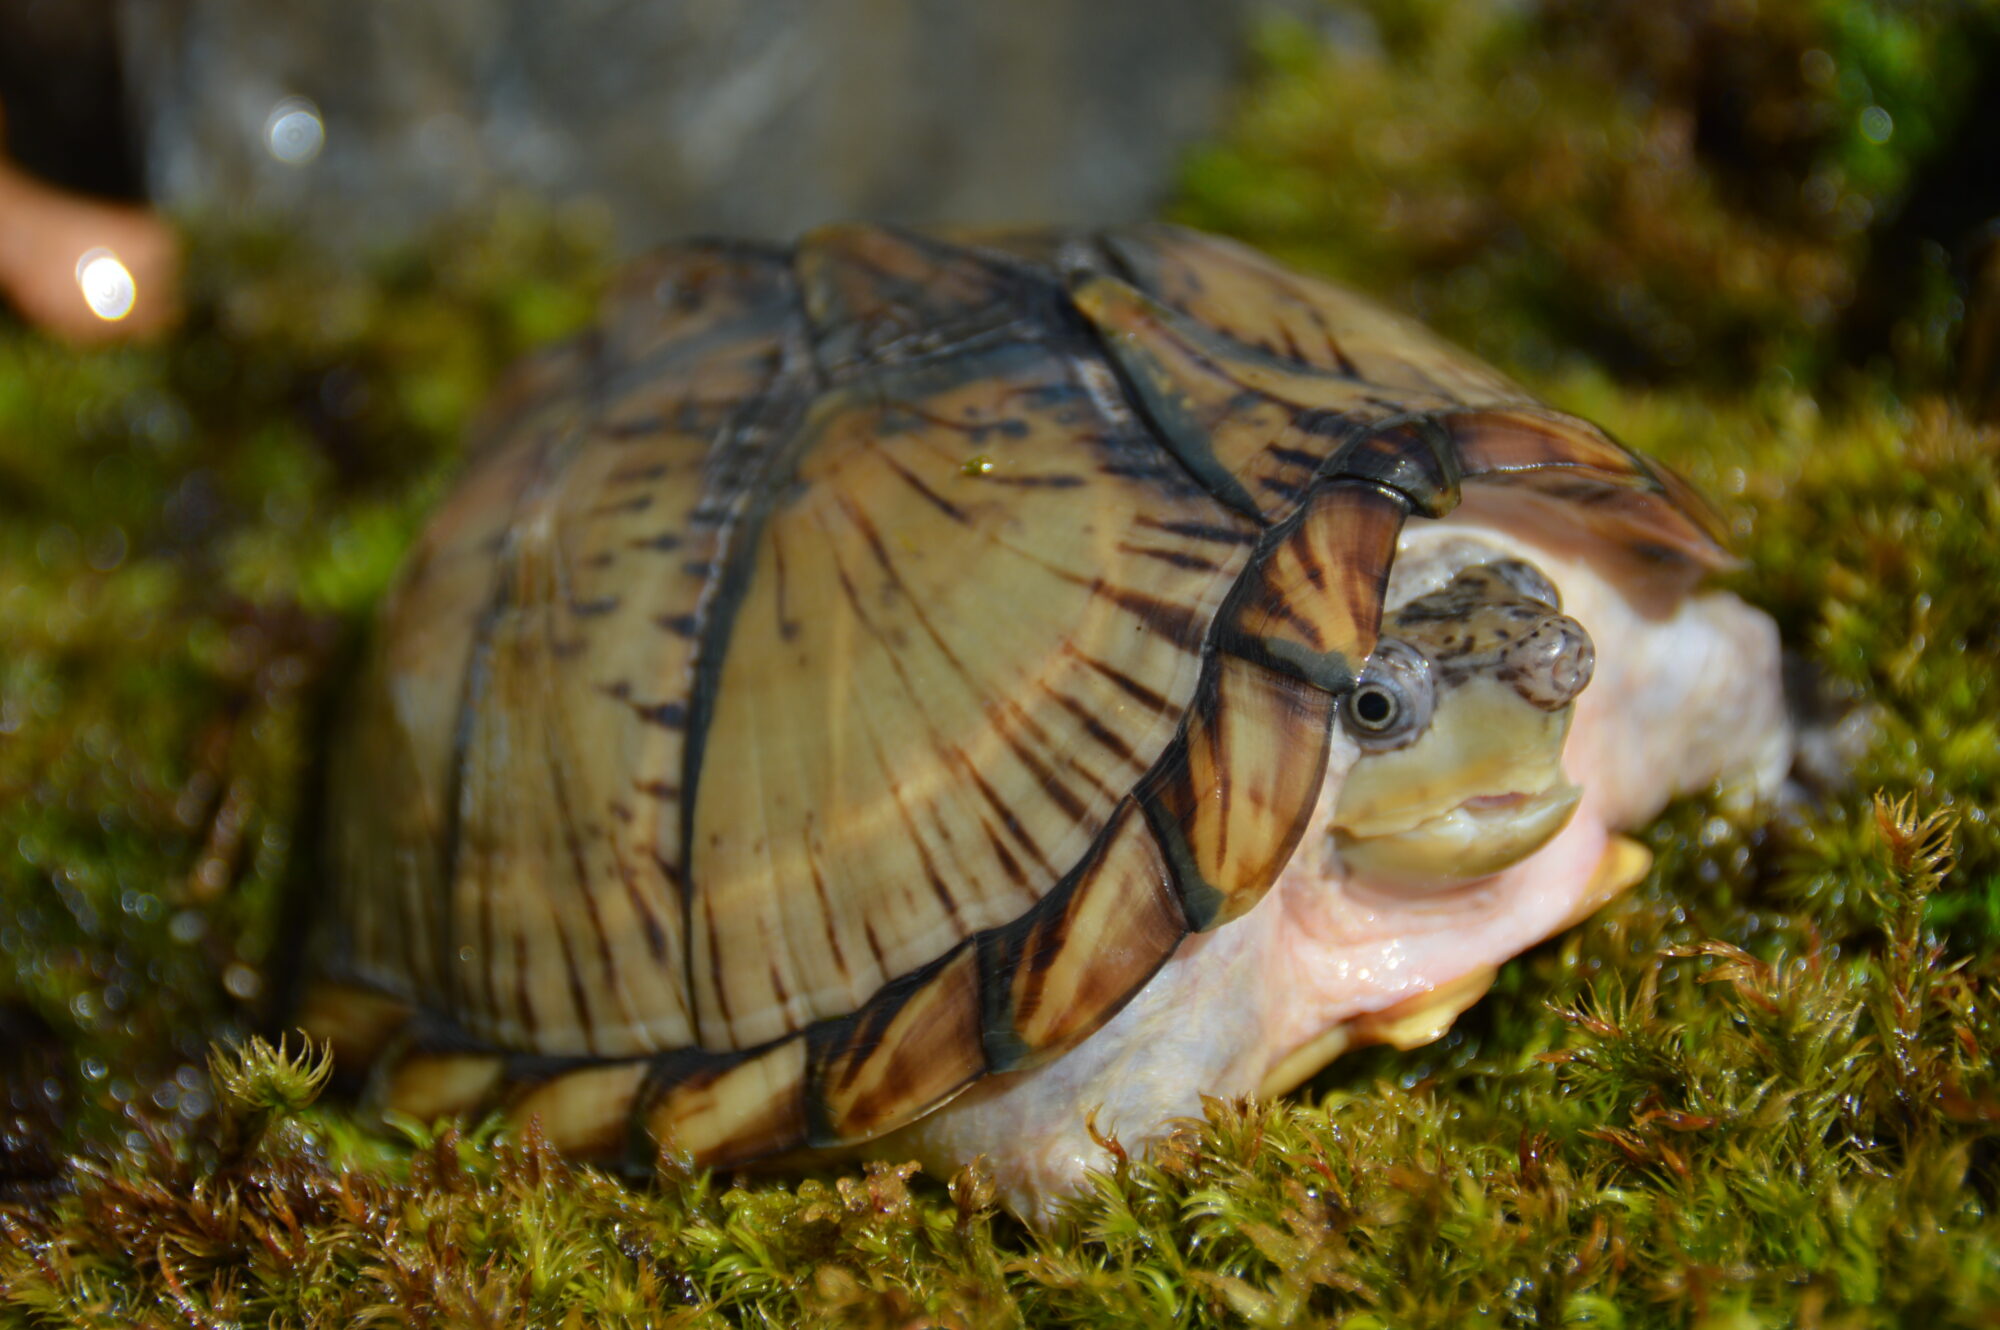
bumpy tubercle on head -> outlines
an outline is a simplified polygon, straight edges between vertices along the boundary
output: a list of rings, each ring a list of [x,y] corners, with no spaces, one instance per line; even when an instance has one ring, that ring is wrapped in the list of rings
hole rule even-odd
[[[1374,880],[1426,891],[1453,887],[1495,873],[1540,849],[1568,822],[1581,792],[1563,776],[1561,757],[1573,703],[1592,677],[1595,650],[1583,626],[1560,611],[1560,596],[1544,574],[1528,562],[1512,558],[1464,566],[1443,586],[1412,598],[1386,615],[1381,640],[1342,710],[1342,723],[1361,751],[1342,789],[1332,831],[1347,867]]]

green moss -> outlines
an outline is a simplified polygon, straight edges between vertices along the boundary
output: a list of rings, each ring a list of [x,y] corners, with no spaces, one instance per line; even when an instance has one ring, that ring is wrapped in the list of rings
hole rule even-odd
[[[288,915],[280,904],[294,882],[302,784],[312,772],[310,726],[345,637],[386,585],[416,524],[446,477],[463,422],[508,359],[589,316],[597,246],[529,215],[506,214],[426,247],[427,267],[399,258],[357,277],[261,236],[197,237],[192,320],[172,341],[152,348],[72,354],[10,328],[0,330],[0,838],[1,1008],[36,1012],[72,1064],[62,1115],[93,1143],[154,1124],[176,1129],[200,1118],[210,1099],[203,1072],[209,1040],[254,1026],[282,994],[265,968]]]
[[[125,1324],[177,1308],[193,1323],[347,1324],[377,1314],[419,1324],[781,1323],[1134,1324],[1338,1322],[1353,1326],[1975,1324],[2000,1301],[1990,1140],[1999,1117],[1988,968],[1947,968],[1924,930],[1925,901],[1950,887],[1953,817],[1878,801],[1841,867],[1869,903],[1867,932],[1837,945],[1800,918],[1685,903],[1657,880],[1577,933],[1518,964],[1499,1002],[1395,1079],[1352,1076],[1315,1103],[1221,1104],[1147,1160],[1122,1159],[1054,1234],[1030,1235],[992,1214],[990,1183],[973,1167],[940,1188],[887,1165],[825,1181],[734,1184],[666,1164],[660,1185],[641,1191],[554,1158],[537,1140],[411,1130],[407,1150],[386,1159],[333,1114],[301,1110],[323,1070],[257,1043],[226,1059],[218,1136],[243,1144],[197,1164],[163,1143],[83,1178],[76,1196],[47,1208],[1,1211],[0,1304],[30,1323]],[[1707,912],[1764,954],[1703,934]]]
[[[1277,1105],[1221,1104],[1146,1160],[1107,1154],[1107,1174],[1053,1234],[1033,1235],[995,1211],[981,1170],[938,1181],[883,1167],[802,1180],[713,1178],[666,1161],[658,1185],[637,1188],[480,1125],[371,1136],[319,1092],[319,1055],[255,1042],[280,1005],[286,904],[307,891],[318,716],[351,636],[446,477],[461,426],[508,358],[583,321],[601,269],[593,243],[511,213],[350,276],[254,236],[203,241],[190,326],[152,349],[72,354],[0,329],[0,952],[0,1325],[753,1324],[1544,1326],[1986,1325],[2000,1306],[2000,1002],[2000,683],[2000,440],[1926,396],[1922,355],[1859,374],[1841,368],[1831,313],[1800,297],[1857,280],[1863,241],[1795,209],[1802,186],[1837,169],[1842,198],[1886,209],[1955,105],[1954,10],[1918,6],[1713,9],[1747,39],[1720,78],[1764,137],[1729,155],[1675,135],[1692,56],[1647,37],[1646,6],[1457,6],[1379,6],[1358,55],[1298,26],[1274,28],[1235,135],[1199,158],[1180,210],[1424,307],[1565,404],[1681,468],[1718,501],[1746,559],[1732,586],[1775,616],[1848,738],[1797,804],[1755,818],[1712,798],[1682,802],[1648,831],[1655,871],[1596,918],[1506,966],[1492,996],[1427,1049],[1354,1055]],[[1862,136],[1857,115],[1880,104],[1895,121],[1886,145]]]
[[[1775,368],[1814,374],[1826,368],[1845,309],[1883,302],[1879,342],[1935,372],[1951,307],[1940,248],[1926,251],[1917,300],[1870,266],[1872,243],[1893,219],[1917,173],[1960,125],[1978,75],[1977,53],[2000,35],[1993,10],[1950,3],[1657,4],[1654,0],[1550,0],[1536,5],[1483,5],[1452,0],[1362,0],[1312,6],[1263,28],[1256,78],[1227,140],[1195,156],[1180,216],[1381,291],[1502,364],[1545,368],[1584,355],[1646,377],[1744,384]]]

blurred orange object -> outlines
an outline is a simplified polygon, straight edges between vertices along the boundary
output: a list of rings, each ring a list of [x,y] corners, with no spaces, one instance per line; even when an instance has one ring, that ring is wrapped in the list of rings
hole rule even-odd
[[[180,244],[173,229],[148,209],[76,195],[36,180],[0,154],[0,298],[36,326],[73,343],[93,343],[143,337],[172,325],[179,317]]]

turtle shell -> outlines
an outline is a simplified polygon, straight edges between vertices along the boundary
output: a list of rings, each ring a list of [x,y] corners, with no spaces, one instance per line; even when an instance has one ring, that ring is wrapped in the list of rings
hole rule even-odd
[[[423,534],[385,613],[335,761],[332,902],[309,1024],[379,1065],[378,1093],[416,1116],[502,1106],[574,1151],[613,1156],[664,1139],[709,1165],[863,1140],[913,1120],[981,1077],[1055,1057],[1109,1020],[1191,931],[1222,926],[1257,902],[1297,846],[1325,772],[1334,707],[1371,651],[1401,525],[1449,512],[1465,484],[1506,485],[1552,500],[1551,513],[1671,566],[1720,561],[1707,510],[1670,476],[1403,319],[1220,239],[1157,225],[1106,234],[925,235],[846,225],[812,233],[792,249],[692,243],[645,261],[615,291],[597,331],[525,368],[490,414],[464,479]]]

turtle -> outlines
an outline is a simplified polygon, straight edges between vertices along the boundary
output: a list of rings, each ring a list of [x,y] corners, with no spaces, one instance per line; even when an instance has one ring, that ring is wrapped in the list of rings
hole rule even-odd
[[[422,1119],[499,1111],[577,1156],[645,1170],[663,1154],[719,1169],[876,1153],[948,1168],[984,1153],[1010,1206],[1041,1215],[1103,1161],[1099,1133],[1149,1141],[1212,1095],[1283,1093],[1356,1042],[1416,1043],[1443,1032],[1506,957],[1565,926],[1644,874],[1648,856],[1615,830],[1645,822],[1673,795],[1723,781],[1754,796],[1780,779],[1790,745],[1771,621],[1703,579],[1731,563],[1716,516],[1686,482],[1401,316],[1232,241],[1160,223],[1105,230],[927,230],[844,223],[782,245],[703,240],[656,251],[618,279],[591,331],[520,366],[474,428],[463,475],[416,542],[355,679],[330,770],[328,879],[303,1024],[367,1077],[372,1104]]]

